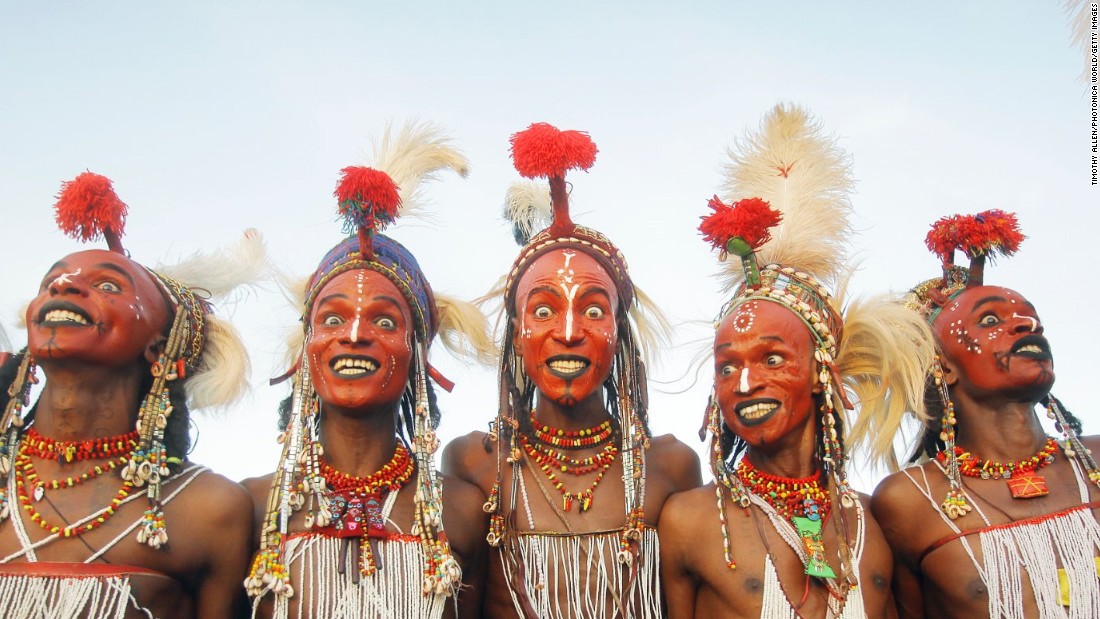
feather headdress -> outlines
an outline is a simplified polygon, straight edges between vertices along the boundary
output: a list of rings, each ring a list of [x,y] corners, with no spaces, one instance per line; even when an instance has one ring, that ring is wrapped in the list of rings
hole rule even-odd
[[[823,135],[821,125],[802,108],[779,105],[766,115],[758,132],[748,134],[730,149],[723,188],[729,205],[714,197],[700,227],[705,239],[724,253],[741,257],[740,263],[728,259],[720,278],[727,293],[735,293],[719,318],[750,298],[777,302],[798,315],[806,324],[817,344],[816,360],[821,366],[819,377],[830,412],[825,415],[826,426],[835,415],[841,425],[848,421],[845,411],[859,409],[842,445],[824,446],[826,452],[842,453],[855,445],[867,448],[874,460],[896,468],[891,440],[907,412],[923,415],[923,378],[932,356],[931,335],[925,325],[884,297],[854,302],[842,310],[843,288],[849,275],[848,250],[851,235],[849,194],[854,185],[849,155],[837,147],[834,138]],[[840,455],[833,468],[842,491],[847,486]]]
[[[778,263],[813,275],[825,284],[835,286],[843,276],[851,230],[848,219],[851,209],[849,194],[854,187],[850,156],[837,146],[835,138],[823,134],[821,125],[804,108],[779,104],[765,116],[757,132],[747,134],[728,149],[729,162],[724,166],[725,179],[722,188],[726,203],[732,203],[755,198],[763,201],[780,214],[781,220],[770,232],[771,238],[756,253],[760,264]],[[726,292],[736,288],[744,280],[744,272],[733,262],[728,273],[722,274]]]

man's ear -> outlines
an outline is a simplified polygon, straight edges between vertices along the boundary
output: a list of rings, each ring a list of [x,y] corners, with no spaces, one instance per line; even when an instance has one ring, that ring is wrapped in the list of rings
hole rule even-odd
[[[516,316],[509,319],[511,324],[512,336],[512,345],[514,354],[518,357],[523,357],[525,350],[523,333],[522,333],[520,317]]]
[[[956,365],[941,355],[940,359],[940,363],[942,370],[944,384],[949,388],[954,386],[958,382],[959,376],[959,370]]]
[[[165,336],[161,335],[157,335],[147,346],[144,353],[144,356],[147,362],[151,364],[155,363],[159,360],[165,349],[167,340]]]

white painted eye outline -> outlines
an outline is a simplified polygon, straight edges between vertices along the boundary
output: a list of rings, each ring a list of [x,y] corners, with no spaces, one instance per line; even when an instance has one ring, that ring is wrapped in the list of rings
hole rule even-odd
[[[734,365],[730,364],[722,366],[719,370],[720,376],[725,377],[729,377],[733,375],[735,371]]]

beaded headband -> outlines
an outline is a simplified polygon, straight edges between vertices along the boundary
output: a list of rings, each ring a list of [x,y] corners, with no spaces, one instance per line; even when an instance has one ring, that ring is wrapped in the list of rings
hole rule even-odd
[[[365,269],[373,270],[387,277],[401,292],[409,306],[414,320],[417,337],[422,341],[432,341],[438,329],[438,319],[433,292],[417,261],[405,247],[393,239],[376,233],[371,239],[373,257],[368,261],[360,250],[361,237],[357,235],[348,237],[328,251],[309,281],[303,319],[306,321],[322,288],[335,277],[350,270]]]

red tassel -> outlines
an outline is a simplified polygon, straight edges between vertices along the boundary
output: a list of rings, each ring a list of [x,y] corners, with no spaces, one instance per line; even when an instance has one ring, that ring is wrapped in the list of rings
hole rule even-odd
[[[63,183],[55,205],[55,219],[60,229],[70,237],[86,242],[105,237],[111,250],[122,252],[121,237],[124,231],[127,209],[127,205],[121,201],[113,189],[112,182],[106,177],[86,171],[71,181]]]
[[[377,232],[396,218],[401,203],[397,185],[385,172],[362,166],[350,166],[341,170],[342,175],[334,194],[338,200],[339,212],[349,224],[357,228],[368,227]]]
[[[771,239],[770,228],[779,224],[782,219],[782,213],[770,207],[768,202],[757,197],[743,199],[731,205],[725,204],[715,195],[707,204],[714,212],[703,217],[699,229],[706,241],[712,244],[715,248],[724,250],[730,239],[739,238],[745,241],[751,249],[756,250]]]
[[[1025,237],[1020,230],[1016,214],[994,209],[979,213],[973,217],[974,223],[973,231],[961,242],[963,247],[972,258],[981,254],[995,256],[1010,256],[1016,252]]]
[[[513,135],[510,140],[514,166],[521,175],[528,178],[563,176],[570,169],[588,170],[594,163],[597,152],[597,147],[586,132],[572,130],[562,131],[546,123],[534,123],[525,130]]]

